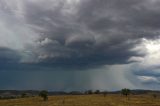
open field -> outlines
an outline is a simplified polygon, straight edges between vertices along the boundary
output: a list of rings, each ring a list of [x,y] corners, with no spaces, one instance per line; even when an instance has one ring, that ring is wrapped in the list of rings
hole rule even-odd
[[[118,94],[111,95],[107,95],[105,98],[103,95],[79,95],[61,96],[49,96],[49,97],[48,101],[43,101],[42,98],[38,97],[23,98],[17,99],[4,100],[0,100],[0,106],[160,106],[160,97],[154,98],[150,95],[133,95],[129,97],[129,100],[125,97]]]

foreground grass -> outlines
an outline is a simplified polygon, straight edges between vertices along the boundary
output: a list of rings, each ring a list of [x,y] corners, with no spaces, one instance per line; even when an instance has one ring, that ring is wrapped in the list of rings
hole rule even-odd
[[[24,98],[18,99],[4,100],[0,100],[0,106],[160,106],[160,98],[158,98],[154,99],[152,96],[146,95],[130,96],[129,100],[123,96],[116,94],[118,95],[108,95],[105,97],[102,95],[85,95],[67,96],[50,96],[48,101],[43,101],[42,98],[38,97]]]

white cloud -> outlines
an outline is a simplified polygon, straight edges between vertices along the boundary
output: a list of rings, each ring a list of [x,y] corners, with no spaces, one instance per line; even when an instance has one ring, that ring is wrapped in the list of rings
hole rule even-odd
[[[151,83],[149,82],[154,83],[155,82],[156,83],[160,83],[160,82],[157,78],[149,76],[138,76],[138,78],[141,82],[146,83]]]
[[[144,60],[144,58],[142,57],[133,56],[129,58],[128,61],[129,62],[140,62]]]
[[[42,46],[46,45],[53,42],[51,39],[47,38],[45,38],[45,39],[37,43],[40,44]]]
[[[2,2],[0,6],[1,9],[0,14],[0,47],[6,47],[11,49],[22,50],[22,49],[24,50],[26,46],[32,44],[32,46],[37,38],[38,40],[38,35],[33,30],[29,28],[22,18],[23,9],[22,2],[18,0],[14,1],[13,1],[3,0],[5,1],[0,1]]]
[[[138,64],[142,67],[147,67],[145,68],[149,67],[158,66],[160,65],[159,61],[160,59],[160,51],[159,53],[160,49],[160,39],[156,39],[152,40],[144,39],[143,37],[141,44],[140,44],[136,46],[131,50],[138,52],[140,54],[144,54],[144,56],[138,57],[134,56],[129,58],[128,62],[129,61],[136,61],[140,63]]]

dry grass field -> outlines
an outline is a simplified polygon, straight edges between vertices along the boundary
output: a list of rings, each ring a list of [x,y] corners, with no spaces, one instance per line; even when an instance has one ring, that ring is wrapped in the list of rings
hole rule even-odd
[[[48,101],[43,101],[42,98],[38,97],[23,98],[17,99],[4,100],[0,100],[0,106],[160,106],[160,99],[158,96],[155,100],[151,95],[140,95],[130,96],[129,101],[126,97],[116,94],[114,95],[108,95],[105,97],[102,95],[83,95],[59,96],[49,96],[49,97]]]

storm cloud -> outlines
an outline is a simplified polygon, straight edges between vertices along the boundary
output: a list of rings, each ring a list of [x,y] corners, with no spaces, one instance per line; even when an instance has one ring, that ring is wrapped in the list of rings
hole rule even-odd
[[[35,44],[29,46],[34,46],[34,48],[29,48],[34,56],[36,63],[49,64],[55,66],[61,66],[65,65],[70,67],[75,66],[99,66],[107,64],[119,64],[127,63],[127,60],[132,56],[141,56],[146,54],[139,54],[135,51],[130,50],[139,44],[142,38],[150,39],[154,39],[159,37],[159,23],[158,25],[160,14],[158,10],[159,1],[140,0],[131,1],[123,0],[100,0],[84,0],[71,1],[67,0],[54,1],[56,0],[50,1],[51,0],[46,1],[40,0],[42,1],[27,1],[23,0],[19,6],[20,9],[16,8],[15,12],[9,7],[8,7],[13,14],[21,13],[23,18],[22,22],[31,30],[39,36],[35,41]],[[25,61],[30,63],[30,58]],[[32,59],[31,62],[35,62]]]
[[[141,80],[147,78],[153,80],[150,82],[157,81],[155,78],[149,78],[150,76],[146,75],[147,73],[141,71],[147,69],[154,70],[154,68],[159,66],[158,59],[159,54],[156,48],[156,53],[152,49],[155,45],[159,44],[160,30],[160,23],[159,25],[160,14],[159,10],[160,0],[16,0],[12,1],[4,0],[0,0],[0,70],[23,70],[27,71],[44,70],[77,70],[87,70],[100,67],[107,65],[111,66],[128,64],[130,66],[129,73],[137,77],[136,80]],[[133,69],[136,65],[138,69]],[[155,75],[152,71],[150,75]],[[152,56],[157,55],[156,59]],[[154,60],[151,63],[150,60]]]

